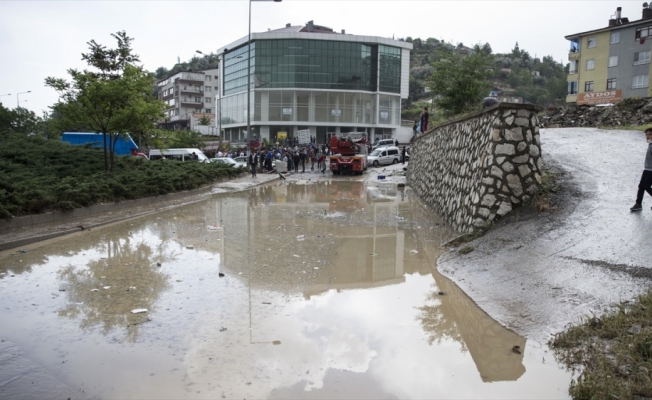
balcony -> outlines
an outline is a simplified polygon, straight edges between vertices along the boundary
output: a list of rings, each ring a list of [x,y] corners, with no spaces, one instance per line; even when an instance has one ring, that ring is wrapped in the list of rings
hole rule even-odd
[[[204,74],[190,73],[180,73],[178,79],[180,81],[201,82],[203,83],[205,78],[204,79]]]
[[[194,105],[203,105],[203,100],[202,100],[197,101],[196,99],[182,98],[184,97],[180,98],[180,103],[183,104],[196,106]]]
[[[571,50],[568,57],[569,61],[578,60],[579,60],[580,56],[580,54],[579,50],[575,49],[571,49]]]
[[[182,85],[180,85],[179,91],[183,93],[198,93],[196,94],[203,93],[204,91],[203,86],[199,88],[191,87],[189,86],[185,87]]]

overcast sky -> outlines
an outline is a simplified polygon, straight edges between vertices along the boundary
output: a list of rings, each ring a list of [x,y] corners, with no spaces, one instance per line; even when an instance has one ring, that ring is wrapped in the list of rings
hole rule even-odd
[[[160,66],[173,67],[179,56],[182,62],[191,59],[196,49],[207,53],[246,35],[248,31],[248,4],[247,0],[181,1],[0,1],[0,95],[11,94],[0,98],[5,107],[15,108],[17,104],[17,92],[32,92],[20,95],[21,105],[39,114],[57,101],[57,93],[43,85],[47,76],[67,78],[67,68],[85,68],[80,55],[88,49],[87,42],[92,39],[111,48],[116,46],[109,33],[125,30],[134,40],[133,46],[147,70],[153,71]],[[569,45],[564,35],[605,27],[618,6],[623,7],[623,16],[633,20],[641,19],[641,1],[485,1],[329,0],[283,0],[282,3],[254,2],[252,6],[252,32],[284,27],[286,23],[300,25],[312,20],[317,24],[354,34],[401,38],[433,38],[467,45],[488,42],[495,52],[509,52],[517,41],[521,49],[539,57],[551,54],[556,60],[566,62]]]

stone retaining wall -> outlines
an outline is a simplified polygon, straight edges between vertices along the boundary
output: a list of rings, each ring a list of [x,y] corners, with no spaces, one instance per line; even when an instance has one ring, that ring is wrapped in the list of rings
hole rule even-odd
[[[464,233],[470,233],[488,226],[493,221],[511,211],[513,206],[528,201],[537,191],[541,180],[542,162],[538,123],[538,112],[542,110],[539,106],[508,103],[501,103],[482,111],[435,127],[426,134],[415,140],[408,168],[408,183],[427,204],[433,208],[455,229]]]

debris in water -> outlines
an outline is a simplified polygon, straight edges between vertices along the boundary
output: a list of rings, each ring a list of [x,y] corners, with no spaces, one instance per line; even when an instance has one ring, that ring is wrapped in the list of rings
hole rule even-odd
[[[262,304],[270,305],[273,303],[269,302],[262,302]]]
[[[412,254],[417,254],[418,252],[418,251],[414,249],[409,252]]]
[[[220,276],[218,277],[224,277],[225,275],[225,274],[220,272],[218,275]]]
[[[161,267],[163,265],[159,262],[157,262],[156,265],[157,267]]]
[[[104,286],[103,289],[107,290],[111,288],[111,286]]]
[[[314,267],[314,270],[318,270],[320,268],[318,267]]]
[[[277,341],[279,340],[271,342],[274,344],[272,345],[280,345],[281,343],[281,341]]]
[[[16,252],[20,253],[24,253],[22,254],[28,253],[28,250],[19,250]]]
[[[440,291],[439,290],[438,295],[442,296],[446,294],[442,291]]]
[[[182,282],[182,280],[178,280],[180,279],[176,280],[176,282]]]
[[[371,256],[375,256],[378,254],[374,253],[370,253]]]
[[[97,292],[100,290],[98,289],[94,288],[96,289],[91,289],[91,292]]]
[[[207,226],[207,228],[209,231],[216,231],[221,230],[221,228],[215,225],[211,225]]]
[[[303,241],[305,239],[305,235],[298,235],[296,239],[299,241]]]
[[[148,310],[144,308],[139,308],[141,309],[135,309],[131,310],[131,313],[135,314],[142,313],[147,313],[148,311]]]
[[[521,349],[519,345],[514,345],[516,346],[513,346],[511,350],[513,350],[511,351],[517,354],[522,354],[521,350],[519,349]]]
[[[397,216],[396,219],[400,221],[404,221],[405,219],[406,218],[402,217]]]
[[[193,245],[189,245],[185,247],[188,249],[194,249],[194,246]]]
[[[298,255],[293,255],[293,256],[298,258],[300,256]]]
[[[227,328],[223,327],[220,329],[220,332],[223,332],[227,330]]]

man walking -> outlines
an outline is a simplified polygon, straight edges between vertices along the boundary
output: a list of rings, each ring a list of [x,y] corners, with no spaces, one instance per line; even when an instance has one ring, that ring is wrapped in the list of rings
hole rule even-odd
[[[249,160],[250,168],[251,168],[252,178],[256,178],[256,174],[257,162],[258,158],[256,154],[252,151],[249,156]]]
[[[635,205],[629,209],[633,212],[642,210],[642,202],[645,191],[652,197],[652,128],[647,128],[645,132],[648,145],[644,164],[644,168],[638,188],[638,191]]]

